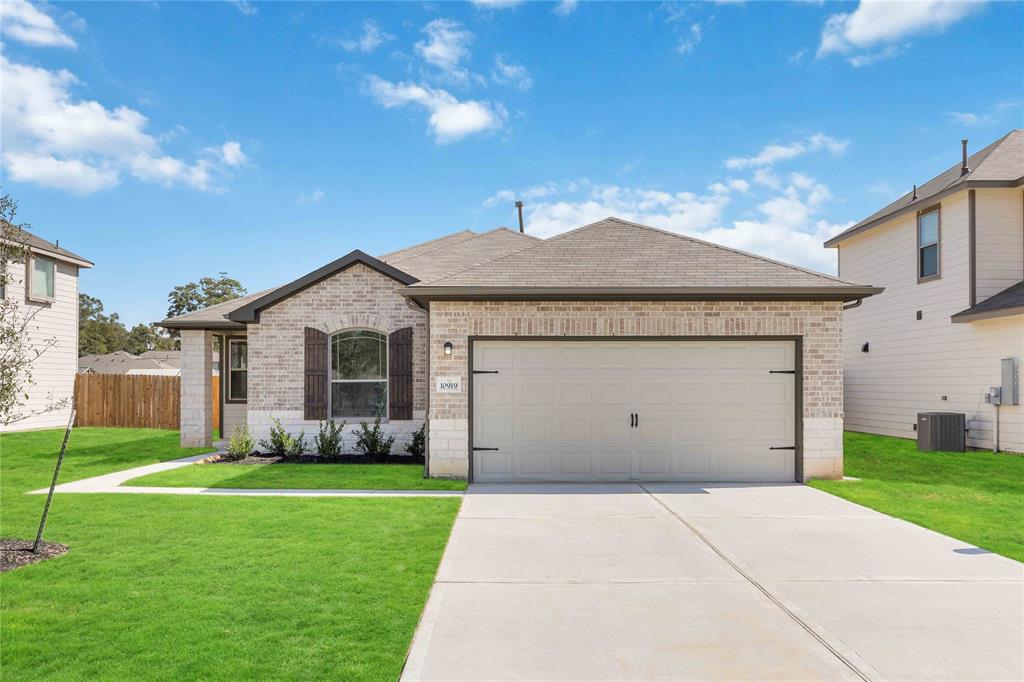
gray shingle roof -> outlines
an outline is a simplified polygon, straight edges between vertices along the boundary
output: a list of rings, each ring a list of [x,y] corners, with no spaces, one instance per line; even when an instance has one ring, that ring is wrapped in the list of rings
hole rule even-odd
[[[17,235],[16,239],[33,250],[44,251],[58,258],[62,257],[82,266],[83,267],[90,267],[94,264],[87,259],[38,236],[29,231],[19,229]]]
[[[244,329],[245,325],[228,319],[228,314],[249,303],[276,290],[276,288],[270,288],[235,299],[210,306],[206,308],[174,317],[167,318],[157,324],[161,326],[174,329],[190,328],[195,329]]]
[[[927,207],[940,197],[962,189],[983,186],[1007,186],[1024,181],[1024,129],[1015,129],[968,158],[969,173],[962,175],[960,162],[917,188],[917,200],[913,195],[913,190],[824,243],[827,246],[834,246],[847,237],[875,226],[905,211],[916,210]]]
[[[1024,314],[1024,280],[952,316],[952,322],[967,322],[982,319],[987,319],[1012,315]]]
[[[409,288],[410,293],[419,288],[432,287],[611,288],[621,287],[646,288],[845,287],[852,285],[836,278],[678,234],[611,217],[544,241],[535,242],[531,247],[436,280],[420,282]]]
[[[447,242],[438,248],[423,250],[410,254],[417,247],[401,252],[397,257],[393,255],[382,259],[387,263],[411,275],[422,282],[435,280],[500,257],[512,254],[531,247],[543,240],[501,227],[478,235],[471,233],[472,237],[455,242]]]
[[[480,234],[465,230],[447,235],[382,256],[380,260],[416,279],[444,276],[499,256],[507,254],[534,244],[541,240],[504,228],[499,228]],[[202,310],[163,320],[159,325],[170,328],[243,329],[245,324],[230,319],[231,313],[287,286],[282,285],[209,307]]]

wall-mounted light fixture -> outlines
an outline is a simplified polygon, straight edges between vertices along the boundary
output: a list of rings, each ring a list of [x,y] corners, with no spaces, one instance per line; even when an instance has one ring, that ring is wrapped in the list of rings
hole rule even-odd
[[[453,345],[450,341],[446,341],[443,346],[443,351],[445,356],[451,356],[453,352]]]
[[[870,352],[869,351],[869,342],[865,342],[862,346],[861,348],[861,352],[866,353]]]

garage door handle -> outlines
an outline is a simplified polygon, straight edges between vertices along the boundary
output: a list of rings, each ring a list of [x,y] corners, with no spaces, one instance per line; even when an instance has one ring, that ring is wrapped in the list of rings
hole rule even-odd
[[[631,413],[630,415],[631,421],[630,425],[632,429],[634,427],[637,425],[637,417],[636,413]]]
[[[770,370],[769,373],[772,374],[796,374],[796,370]]]
[[[496,374],[501,373],[497,370],[473,370],[472,374]]]
[[[769,450],[773,451],[776,450],[796,450],[796,446],[771,446],[773,447],[769,447]]]
[[[475,451],[497,451],[500,449],[496,447],[473,447],[472,450]]]

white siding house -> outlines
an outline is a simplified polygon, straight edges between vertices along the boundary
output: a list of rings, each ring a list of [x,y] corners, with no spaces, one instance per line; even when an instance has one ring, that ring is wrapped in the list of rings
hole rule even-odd
[[[29,255],[28,262],[5,263],[9,279],[2,295],[14,304],[17,315],[29,318],[27,327],[31,346],[42,353],[31,365],[32,384],[27,387],[28,398],[19,405],[16,412],[28,416],[4,427],[0,424],[0,431],[17,431],[66,426],[69,417],[75,376],[78,368],[78,354],[79,270],[93,265],[90,261],[35,236],[26,234]],[[64,401],[62,409],[50,410],[46,407]]]
[[[961,412],[966,415],[969,447],[992,448],[994,444],[996,408],[985,400],[990,387],[1001,385],[1001,359],[1015,358],[1019,370],[1024,351],[1024,131],[1014,131],[988,147],[905,196],[829,241],[839,252],[840,278],[884,286],[885,291],[844,312],[845,429],[914,439],[918,412],[938,411]],[[1024,453],[1024,405],[1001,405],[999,449]],[[931,215],[937,209],[938,236],[937,273],[933,275],[918,234],[923,216]]]

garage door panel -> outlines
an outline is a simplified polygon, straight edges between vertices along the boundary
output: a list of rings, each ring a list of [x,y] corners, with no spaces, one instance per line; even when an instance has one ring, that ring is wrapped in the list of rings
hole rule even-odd
[[[518,397],[517,404],[526,408],[548,407],[554,404],[554,383],[549,379],[542,379],[531,378],[518,380]]]
[[[513,386],[510,382],[504,381],[494,381],[486,382],[480,381],[476,387],[476,397],[482,406],[489,407],[511,407],[514,403],[514,395]]]
[[[794,342],[722,341],[526,341],[490,342],[481,340],[474,343],[474,368],[501,373],[474,375],[474,442],[481,447],[499,447],[499,451],[477,451],[474,455],[474,478],[478,481],[793,481],[794,451],[768,449],[795,445],[795,376],[768,372],[794,366]],[[501,365],[485,364],[488,357]],[[639,417],[635,427],[631,415]]]
[[[633,357],[631,344],[627,343],[608,342],[598,343],[595,352],[597,369],[631,369]]]
[[[572,382],[561,382],[556,385],[556,399],[555,403],[557,407],[593,405],[593,387],[590,382],[574,381]]]
[[[606,406],[614,406],[619,405],[623,406],[622,412],[629,412],[626,406],[633,405],[632,395],[633,393],[631,383],[626,380],[618,380],[614,381],[597,381],[597,400],[599,405]]]
[[[549,344],[536,343],[536,344],[519,345],[519,358],[518,367],[523,370],[538,369],[553,369],[555,366],[555,349],[553,345]]]
[[[584,343],[576,343],[578,344],[564,345],[559,346],[557,350],[558,356],[558,367],[565,369],[590,369],[594,367],[594,349],[592,344]]]
[[[511,369],[515,366],[516,346],[513,342],[489,342],[485,344],[480,344],[474,348],[474,363],[479,367],[486,367],[492,370]]]

